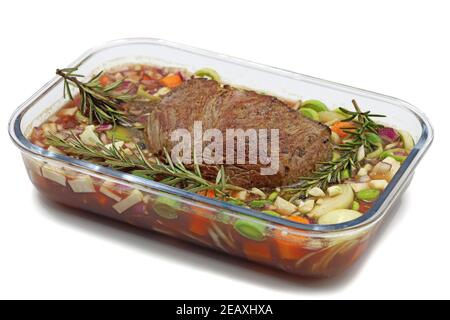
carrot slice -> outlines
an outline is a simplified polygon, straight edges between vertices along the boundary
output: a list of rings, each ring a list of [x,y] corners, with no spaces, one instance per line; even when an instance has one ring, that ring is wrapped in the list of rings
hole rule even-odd
[[[340,121],[342,122],[337,122],[332,125],[330,129],[337,134],[342,138],[344,138],[348,136],[348,133],[343,130],[346,129],[350,129],[355,128],[355,127],[354,123],[345,121]]]
[[[110,80],[108,76],[106,75],[102,75],[99,80],[100,84],[103,86],[105,86],[109,84],[110,82]]]
[[[163,85],[169,88],[174,88],[181,84],[182,83],[182,79],[180,75],[178,74],[170,74],[161,79],[160,82]]]
[[[305,255],[308,251],[303,247],[306,237],[294,234],[290,234],[288,230],[278,229],[274,231],[274,238],[273,238],[277,248],[280,259],[291,260],[296,260],[300,258]],[[288,218],[290,220],[301,223],[306,224],[310,223],[308,219],[303,217],[297,216],[293,216]]]
[[[204,236],[208,235],[208,231],[209,227],[210,219],[204,216],[199,214],[198,209],[192,213],[190,217],[189,228],[190,232],[200,236]]]
[[[270,262],[271,260],[271,251],[269,245],[265,242],[259,242],[251,240],[243,242],[243,249],[244,253],[249,259],[264,262]]]

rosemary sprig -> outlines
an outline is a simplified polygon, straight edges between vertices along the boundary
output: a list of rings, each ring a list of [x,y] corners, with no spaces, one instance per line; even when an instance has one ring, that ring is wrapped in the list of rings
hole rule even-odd
[[[104,71],[99,72],[91,79],[87,82],[80,81],[80,78],[84,77],[83,75],[77,74],[78,66],[77,67],[61,69],[56,69],[56,74],[60,76],[64,79],[64,97],[68,96],[73,101],[73,95],[70,87],[72,86],[77,87],[81,98],[80,107],[81,113],[89,118],[89,123],[96,121],[99,123],[110,123],[114,125],[119,121],[123,123],[128,123],[126,115],[121,111],[119,109],[120,104],[131,99],[132,98],[126,94],[118,95],[112,92],[122,84],[123,80],[116,81],[104,87],[100,84],[99,80]]]
[[[194,163],[194,170],[190,170],[185,167],[181,161],[173,162],[167,151],[165,151],[164,163],[156,158],[155,163],[148,162],[141,149],[135,144],[136,150],[129,154],[124,151],[124,149],[116,147],[114,141],[109,148],[99,143],[97,146],[87,146],[79,137],[72,133],[68,138],[62,138],[54,134],[49,134],[47,138],[48,143],[53,146],[61,149],[68,154],[75,155],[99,164],[126,171],[138,176],[153,180],[172,186],[178,187],[189,191],[196,192],[212,189],[220,195],[227,196],[227,191],[236,190],[245,190],[241,188],[230,184],[222,166],[218,173],[214,183],[207,180],[202,177],[198,163]]]
[[[300,178],[300,182],[294,187],[289,187],[284,190],[287,194],[291,195],[290,201],[294,201],[301,197],[305,196],[310,188],[317,187],[324,189],[330,184],[335,183],[341,183],[345,176],[344,172],[351,173],[354,168],[360,168],[361,157],[379,147],[367,138],[368,132],[377,133],[377,128],[383,127],[372,120],[373,117],[384,117],[384,115],[375,114],[371,114],[370,111],[364,112],[361,111],[356,101],[352,100],[355,111],[351,111],[344,108],[338,108],[349,117],[340,121],[351,122],[357,125],[356,128],[348,129],[343,129],[349,136],[348,141],[334,146],[334,150],[340,153],[340,157],[337,159],[319,163],[321,166],[308,177],[304,177]]]

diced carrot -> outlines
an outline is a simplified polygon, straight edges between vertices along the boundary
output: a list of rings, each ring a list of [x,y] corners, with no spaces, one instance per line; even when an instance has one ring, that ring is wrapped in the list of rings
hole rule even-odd
[[[337,134],[342,138],[344,138],[348,136],[348,133],[343,130],[346,129],[350,129],[355,128],[355,127],[354,123],[345,121],[340,121],[342,122],[338,122],[334,123],[331,127],[331,130]]]
[[[273,239],[276,246],[278,254],[281,259],[290,260],[296,260],[300,258],[305,255],[308,251],[304,248],[304,244],[306,239],[306,237],[295,234],[292,234],[287,230],[278,229],[274,231],[274,237]]]
[[[180,75],[178,74],[169,74],[160,80],[160,83],[165,86],[169,88],[174,88],[181,84],[182,83],[182,79]]]
[[[190,218],[189,227],[190,232],[191,232],[197,235],[202,236],[208,235],[208,230],[210,221],[211,220],[195,211],[191,214]]]
[[[108,200],[109,199],[105,196],[101,194],[97,194],[96,197],[97,195],[97,199],[98,203],[102,205],[103,206],[105,206],[107,204]]]
[[[151,79],[148,75],[144,74],[143,73],[142,80],[151,80]]]
[[[109,84],[111,80],[110,79],[107,75],[102,75],[99,80],[100,84],[103,86],[105,86]]]
[[[243,249],[244,253],[249,259],[259,261],[266,262],[270,262],[271,260],[271,253],[270,246],[265,242],[259,242],[251,240],[250,240],[243,242]]]
[[[310,222],[307,218],[300,216],[289,216],[287,219],[292,221],[304,224],[310,224]]]

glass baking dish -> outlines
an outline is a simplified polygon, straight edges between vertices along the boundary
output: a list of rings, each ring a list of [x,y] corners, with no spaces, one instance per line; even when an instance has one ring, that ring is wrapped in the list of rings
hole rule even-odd
[[[405,162],[371,209],[361,217],[355,220],[335,225],[304,225],[210,198],[63,155],[51,153],[29,142],[27,136],[33,127],[41,124],[65,103],[62,78],[55,77],[15,111],[9,125],[9,133],[20,150],[31,181],[41,193],[52,200],[134,225],[145,229],[152,230],[264,264],[276,267],[288,272],[309,277],[325,277],[338,274],[354,263],[366,249],[371,238],[395,201],[407,187],[416,166],[432,142],[433,136],[431,125],[424,115],[408,103],[395,98],[323,80],[157,39],[138,38],[113,41],[90,50],[74,62],[71,66],[81,64],[79,73],[89,75],[99,70],[123,63],[146,63],[164,66],[182,67],[192,71],[205,67],[214,68],[226,83],[251,88],[289,99],[301,99],[318,98],[332,107],[347,105],[355,98],[360,105],[376,113],[386,114],[385,123],[409,131],[417,143]],[[250,220],[264,236],[258,240],[246,238],[236,231],[234,225],[241,220]],[[79,191],[77,183],[89,181],[92,189]]]

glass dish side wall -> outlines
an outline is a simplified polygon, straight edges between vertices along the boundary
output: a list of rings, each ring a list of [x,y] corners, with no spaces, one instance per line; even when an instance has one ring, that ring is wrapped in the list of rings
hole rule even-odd
[[[81,171],[66,164],[37,158],[26,153],[22,153],[29,177],[40,193],[52,200],[73,207],[81,209],[130,224],[144,229],[151,230],[260,263],[278,268],[288,272],[307,277],[329,277],[341,273],[356,261],[366,249],[371,235],[375,232],[378,223],[371,224],[369,228],[363,228],[350,231],[323,234],[311,232],[300,232],[296,229],[278,225],[240,215],[217,208],[177,197],[147,188],[131,185],[123,181],[119,181]],[[251,238],[239,232],[236,226],[244,221],[259,233]]]

